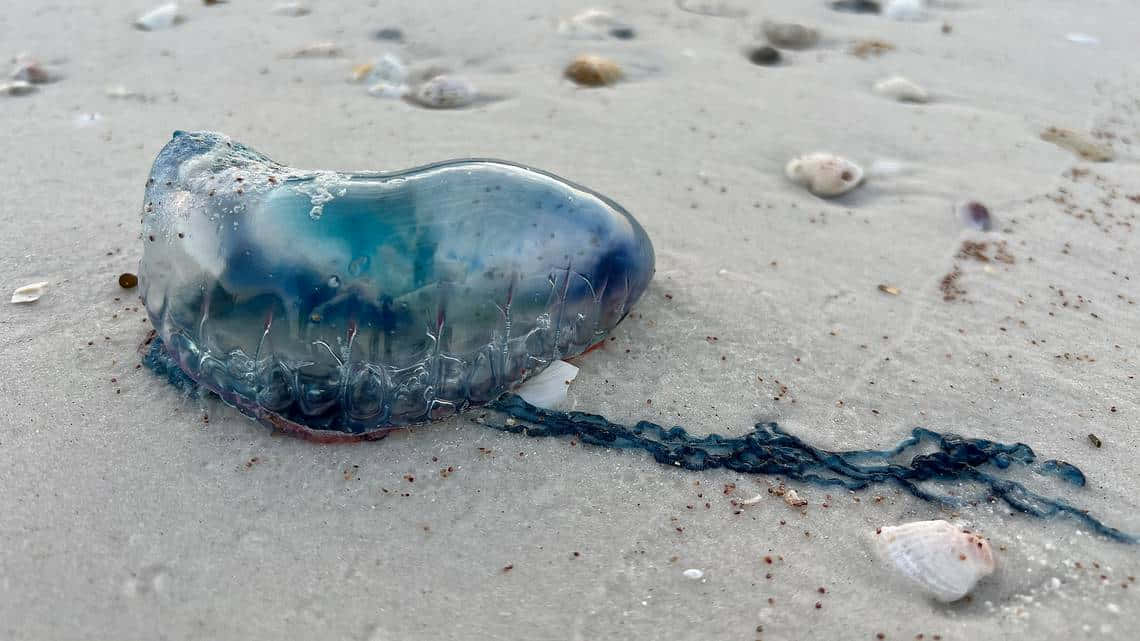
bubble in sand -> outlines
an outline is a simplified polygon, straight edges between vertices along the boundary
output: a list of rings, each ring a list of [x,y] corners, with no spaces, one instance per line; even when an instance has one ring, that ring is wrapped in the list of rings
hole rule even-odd
[[[788,49],[805,49],[816,45],[821,37],[818,30],[798,23],[780,22],[766,20],[761,24],[761,31],[769,43],[773,46]]]
[[[16,289],[13,293],[10,302],[18,304],[35,302],[41,297],[48,284],[47,280],[29,284]]]
[[[805,187],[813,194],[822,197],[831,197],[841,195],[850,191],[860,184],[864,175],[863,169],[853,162],[838,155],[826,152],[815,152],[792,159],[785,168],[785,173],[790,180]]]
[[[904,77],[896,75],[877,82],[873,87],[873,91],[877,94],[902,102],[924,103],[929,101],[929,95],[927,91],[912,81]]]
[[[622,78],[622,70],[616,62],[600,56],[587,54],[579,56],[572,61],[564,70],[564,75],[580,86],[597,87],[612,85]]]
[[[136,28],[146,31],[151,31],[169,28],[182,21],[182,17],[180,16],[177,3],[173,2],[161,5],[139,16],[134,23]]]

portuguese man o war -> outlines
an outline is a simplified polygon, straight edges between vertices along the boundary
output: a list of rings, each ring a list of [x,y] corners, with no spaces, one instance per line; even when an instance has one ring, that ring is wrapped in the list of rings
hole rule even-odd
[[[654,250],[642,225],[611,199],[547,173],[516,164],[489,160],[452,160],[398,172],[337,172],[291,169],[216,132],[177,132],[157,157],[147,185],[143,219],[144,252],[139,271],[142,298],[156,331],[142,360],[152,369],[192,393],[205,390],[266,425],[322,442],[379,438],[404,426],[445,418],[480,405],[503,419],[480,415],[474,421],[499,430],[533,436],[572,436],[595,446],[646,451],[659,463],[696,470],[721,468],[855,490],[893,483],[916,497],[950,507],[999,500],[1013,510],[1035,517],[1067,516],[1109,539],[1135,544],[1137,539],[1058,499],[1043,496],[1001,473],[1016,465],[1082,488],[1086,477],[1076,466],[1057,460],[1039,461],[1031,448],[915,428],[910,437],[888,450],[827,451],[810,445],[769,422],[740,437],[703,436],[645,421],[627,427],[593,414],[540,409],[511,392],[553,362],[585,353],[619,323],[646,289],[654,273]],[[955,495],[964,482],[986,490],[972,500]],[[925,444],[938,448],[901,463],[895,459]]]
[[[353,173],[291,169],[217,132],[177,132],[158,155],[147,183],[143,220],[144,251],[139,273],[142,299],[167,353],[189,377],[243,412],[271,426],[319,439],[376,438],[399,426],[439,419],[497,398],[555,360],[576,356],[603,339],[623,318],[645,290],[654,272],[654,250],[642,226],[613,200],[548,173],[515,164],[488,160],[454,160],[397,172]]]

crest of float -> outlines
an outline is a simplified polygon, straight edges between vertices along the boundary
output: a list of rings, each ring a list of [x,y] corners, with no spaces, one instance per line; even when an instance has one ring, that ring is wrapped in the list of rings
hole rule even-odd
[[[157,157],[147,183],[143,220],[144,253],[140,268],[141,293],[167,355],[192,379],[247,414],[274,427],[318,435],[380,435],[395,427],[435,419],[496,399],[554,361],[582,353],[613,330],[645,290],[654,272],[654,250],[642,226],[613,200],[548,173],[520,165],[490,160],[454,160],[398,172],[309,171],[287,167],[219,133],[178,131]]]
[[[538,408],[510,392],[557,361],[583,353],[615,327],[644,292],[654,273],[654,251],[642,226],[613,200],[550,174],[521,165],[489,160],[454,160],[398,172],[339,172],[292,169],[215,132],[177,132],[159,154],[147,183],[143,220],[142,296],[157,333],[144,360],[179,385],[207,390],[264,424],[320,440],[378,438],[401,426],[443,418],[473,406],[486,406],[506,419],[476,418],[488,427],[535,436],[570,436],[601,447],[644,450],[660,463],[697,470],[721,468],[855,490],[890,483],[921,499],[952,507],[999,500],[1011,509],[1035,517],[1066,516],[1115,541],[1137,540],[1066,502],[1035,493],[1006,470],[1016,465],[1082,488],[1085,474],[1065,461],[1042,460],[1024,443],[1007,444],[918,428],[891,450],[830,451],[817,448],[767,422],[743,436],[697,435],[645,421],[627,427],[593,414]],[[993,568],[982,559],[966,572],[941,573],[938,595],[953,596]],[[963,483],[980,488],[979,496],[962,496]],[[832,162],[841,182],[859,183]],[[915,554],[908,548],[891,553],[908,560]],[[936,450],[917,453],[924,442]]]

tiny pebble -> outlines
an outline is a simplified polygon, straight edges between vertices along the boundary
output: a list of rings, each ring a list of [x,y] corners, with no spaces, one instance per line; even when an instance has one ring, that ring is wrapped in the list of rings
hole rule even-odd
[[[1090,433],[1088,437],[1089,442],[1097,448],[1102,448],[1102,443],[1101,439],[1094,434]]]
[[[132,273],[127,272],[121,274],[118,278],[119,285],[124,289],[130,289],[135,288],[138,284],[138,276]]]

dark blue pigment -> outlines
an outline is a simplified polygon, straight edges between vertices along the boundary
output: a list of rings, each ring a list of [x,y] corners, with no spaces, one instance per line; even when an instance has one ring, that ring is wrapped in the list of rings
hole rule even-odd
[[[737,438],[718,435],[695,436],[679,426],[669,428],[644,420],[631,427],[613,423],[599,415],[539,409],[510,393],[485,406],[515,420],[498,424],[484,418],[479,423],[497,430],[534,437],[569,436],[600,447],[645,450],[659,463],[697,471],[721,468],[749,474],[779,475],[794,480],[858,491],[874,484],[897,484],[918,498],[956,508],[969,504],[971,500],[927,491],[917,484],[932,481],[946,485],[974,481],[990,489],[985,499],[1000,499],[1012,509],[1041,519],[1061,515],[1073,518],[1095,532],[1118,542],[1136,543],[1138,538],[1106,525],[1083,511],[1062,501],[1036,494],[1018,482],[995,475],[1015,464],[1030,466],[1038,474],[1055,477],[1074,486],[1083,487],[1087,481],[1081,469],[1064,461],[1048,460],[1036,464],[1037,455],[1024,443],[1008,444],[918,428],[892,449],[831,451],[815,448],[773,423],[757,423],[753,432]],[[182,371],[166,351],[160,338],[154,337],[142,360],[145,365],[193,398],[202,388]],[[935,443],[939,451],[914,456],[908,465],[893,463],[889,460],[924,442]]]

